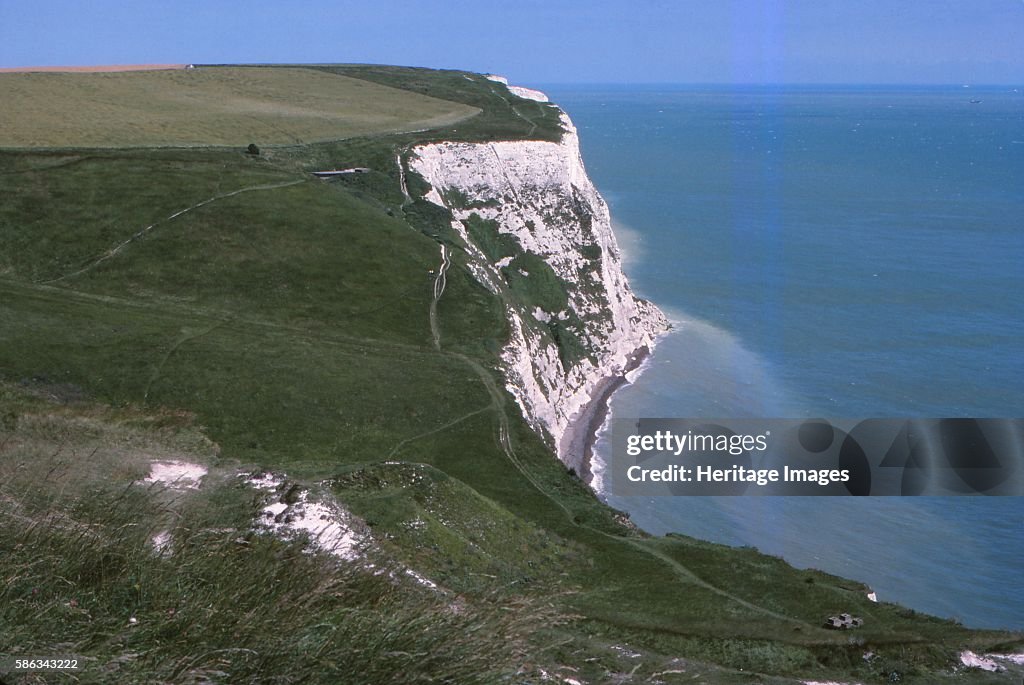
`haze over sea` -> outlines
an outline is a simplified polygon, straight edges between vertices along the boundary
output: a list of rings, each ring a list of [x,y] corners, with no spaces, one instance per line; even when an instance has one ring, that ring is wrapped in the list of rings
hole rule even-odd
[[[656,87],[554,86],[544,89],[578,124],[586,168],[609,203],[633,288],[665,309],[677,328],[661,342],[640,379],[613,395],[613,417],[1021,417],[1024,408],[1024,87]],[[638,525],[653,533],[679,532],[732,545],[751,545],[801,567],[814,567],[867,582],[880,598],[979,627],[1024,628],[1024,498],[609,498],[611,505],[627,510]],[[608,443],[599,439],[595,470]]]

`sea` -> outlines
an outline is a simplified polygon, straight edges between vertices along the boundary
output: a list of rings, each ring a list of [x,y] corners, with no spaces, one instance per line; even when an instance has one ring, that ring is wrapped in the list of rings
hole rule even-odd
[[[658,304],[674,323],[634,382],[612,396],[611,417],[1024,417],[1024,87],[725,86],[548,86],[544,89],[577,124],[587,171],[609,204],[627,275],[638,294]],[[1024,629],[1024,498],[616,497],[606,492],[605,498],[651,534],[675,532],[730,545],[753,546],[799,567],[812,567],[866,582],[879,598],[976,627]],[[597,442],[594,469],[600,474],[610,445],[604,432]]]

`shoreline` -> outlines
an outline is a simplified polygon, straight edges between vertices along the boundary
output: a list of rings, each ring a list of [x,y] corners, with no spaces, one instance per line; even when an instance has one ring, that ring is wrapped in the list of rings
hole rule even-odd
[[[620,372],[601,378],[596,385],[588,401],[571,421],[567,427],[562,439],[565,466],[574,470],[582,481],[592,488],[593,474],[591,467],[593,456],[593,450],[598,434],[608,417],[610,410],[610,400],[613,394],[629,382],[628,375],[640,367],[651,355],[653,346],[642,345],[631,353],[628,362]]]

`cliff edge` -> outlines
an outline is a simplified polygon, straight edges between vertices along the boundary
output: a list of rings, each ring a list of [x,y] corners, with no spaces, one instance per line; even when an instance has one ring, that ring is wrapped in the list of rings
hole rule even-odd
[[[513,395],[531,426],[546,438],[566,465],[579,469],[585,457],[585,441],[581,437],[607,398],[609,385],[624,376],[654,344],[656,336],[668,329],[666,318],[656,306],[635,296],[623,272],[621,255],[611,228],[608,207],[587,175],[580,152],[577,130],[566,114],[559,109],[563,131],[561,142],[503,141],[484,143],[444,142],[416,146],[411,152],[408,166],[432,186],[425,198],[452,211],[452,227],[464,242],[475,279],[504,300],[511,334],[500,356],[507,389]],[[510,87],[509,93],[536,101],[547,100],[541,92]]]

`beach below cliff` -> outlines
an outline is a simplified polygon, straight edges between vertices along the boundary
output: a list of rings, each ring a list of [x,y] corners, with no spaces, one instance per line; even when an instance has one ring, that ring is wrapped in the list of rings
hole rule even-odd
[[[632,381],[628,376],[633,372],[638,370],[652,353],[652,346],[643,345],[637,349],[628,357],[629,361],[621,371],[601,378],[596,384],[589,400],[570,421],[563,434],[559,447],[559,453],[567,467],[572,469],[584,482],[593,487],[593,475],[592,464],[594,449],[598,434],[609,418],[610,410],[609,403],[615,392]]]

